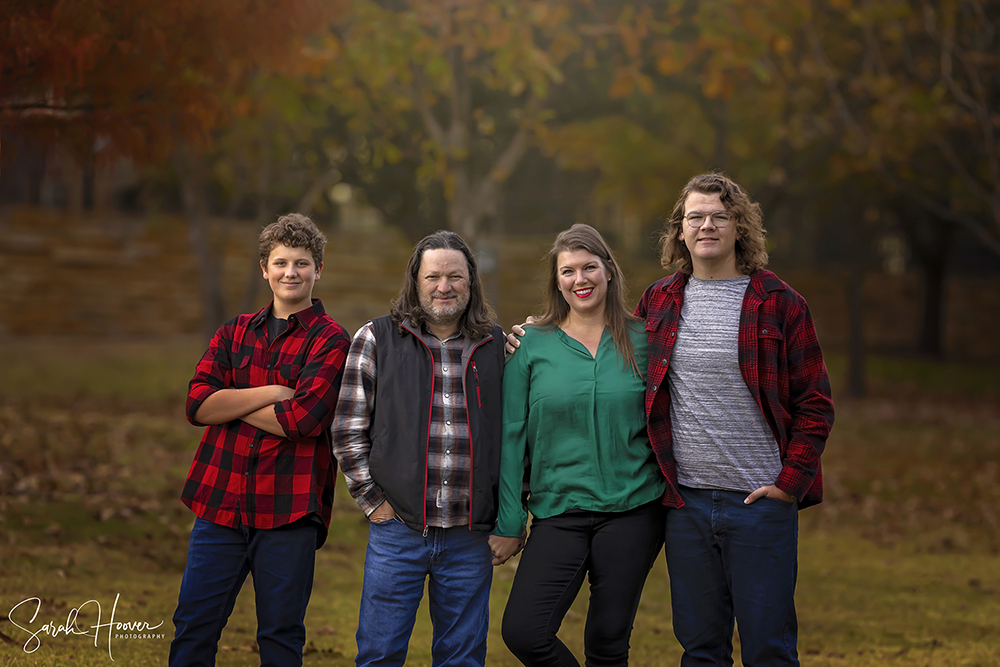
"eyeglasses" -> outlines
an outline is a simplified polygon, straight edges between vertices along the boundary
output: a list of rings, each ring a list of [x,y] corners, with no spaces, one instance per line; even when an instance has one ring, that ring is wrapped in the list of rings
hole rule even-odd
[[[696,211],[686,214],[683,218],[687,223],[689,227],[697,229],[702,227],[706,221],[710,219],[716,228],[724,228],[729,225],[733,218],[731,214],[724,210],[718,210],[707,213]]]

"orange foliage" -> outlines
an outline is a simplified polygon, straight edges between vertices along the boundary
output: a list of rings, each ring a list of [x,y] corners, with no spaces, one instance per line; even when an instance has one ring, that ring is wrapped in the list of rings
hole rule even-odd
[[[252,73],[263,71],[296,71],[310,60],[301,54],[304,39],[329,25],[340,6],[327,0],[227,0],[223,2],[183,0],[0,0],[0,126],[41,134],[87,150],[98,136],[111,140],[98,159],[126,155],[138,160],[160,160],[180,142],[205,143],[230,113],[229,95],[240,87]]]

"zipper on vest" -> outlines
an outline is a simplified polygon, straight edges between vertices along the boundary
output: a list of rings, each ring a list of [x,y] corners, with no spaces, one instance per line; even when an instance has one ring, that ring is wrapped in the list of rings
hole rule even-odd
[[[482,408],[479,383],[478,370],[475,362],[472,360],[471,365],[474,374],[476,385],[476,390],[478,407]]]

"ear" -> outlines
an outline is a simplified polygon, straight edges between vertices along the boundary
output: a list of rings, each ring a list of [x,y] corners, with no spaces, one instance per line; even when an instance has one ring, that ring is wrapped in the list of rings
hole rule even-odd
[[[263,276],[264,280],[268,279],[267,269],[266,266],[265,262],[261,261],[260,266]]]
[[[321,261],[317,266],[315,279],[318,280],[320,279],[322,270],[323,270],[324,265]]]

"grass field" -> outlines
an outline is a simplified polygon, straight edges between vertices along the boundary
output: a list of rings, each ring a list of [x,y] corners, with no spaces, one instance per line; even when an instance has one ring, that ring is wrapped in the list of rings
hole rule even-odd
[[[59,665],[164,665],[173,628],[170,621],[184,564],[187,537],[194,517],[177,499],[200,433],[183,420],[183,394],[201,346],[196,340],[179,339],[168,342],[88,343],[58,340],[2,343],[5,358],[0,374],[0,666]],[[871,396],[863,400],[837,399],[837,421],[824,458],[827,502],[801,513],[798,601],[801,658],[806,666],[1000,665],[1000,376],[995,369],[876,357],[869,361]],[[318,554],[316,582],[307,620],[307,665],[352,665],[367,525],[341,483],[329,541]],[[669,587],[662,557],[649,577],[633,636],[632,665],[677,665],[681,653],[670,628]],[[249,581],[222,638],[218,665],[256,665],[253,593]],[[515,561],[494,573],[489,664],[517,665],[499,637],[499,621],[516,565]],[[78,628],[110,622],[119,623],[155,638],[115,639],[104,625],[96,637],[68,635],[58,627],[78,613]],[[581,659],[586,597],[581,595],[559,633]],[[430,621],[421,611],[407,664],[429,665]],[[829,359],[836,389],[843,364],[835,355]]]

